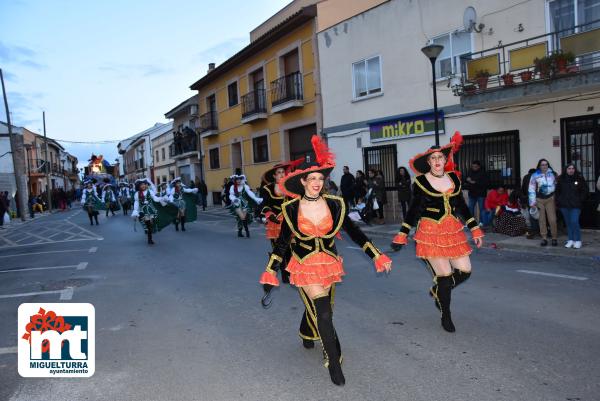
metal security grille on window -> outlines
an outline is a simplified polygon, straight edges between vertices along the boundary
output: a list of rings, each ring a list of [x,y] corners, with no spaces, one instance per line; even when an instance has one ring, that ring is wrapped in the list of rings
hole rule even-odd
[[[380,56],[370,58],[353,64],[354,95],[355,99],[372,94],[381,92],[381,75]]]

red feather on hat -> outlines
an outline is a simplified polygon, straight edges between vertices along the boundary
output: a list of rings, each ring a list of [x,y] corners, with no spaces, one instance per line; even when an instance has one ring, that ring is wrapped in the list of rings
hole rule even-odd
[[[335,161],[335,156],[330,150],[328,146],[320,136],[316,135],[312,135],[311,141],[316,157],[316,161],[320,166],[329,165],[334,165]]]
[[[286,166],[286,174],[288,174],[293,171],[304,162],[305,159],[303,158],[299,158],[299,159],[292,161]]]
[[[462,174],[457,170],[456,171],[456,166],[454,162],[454,155],[461,147],[463,142],[463,138],[461,134],[456,130],[450,141],[452,145],[452,149],[447,162],[444,168],[444,171],[452,171],[456,172],[460,179]]]

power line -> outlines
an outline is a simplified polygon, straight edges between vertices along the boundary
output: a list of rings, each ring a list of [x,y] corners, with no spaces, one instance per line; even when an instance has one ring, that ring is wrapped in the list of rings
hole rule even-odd
[[[117,143],[123,141],[120,139],[111,140],[91,141],[75,141],[71,140],[55,139],[53,138],[54,141],[73,144],[106,144]]]

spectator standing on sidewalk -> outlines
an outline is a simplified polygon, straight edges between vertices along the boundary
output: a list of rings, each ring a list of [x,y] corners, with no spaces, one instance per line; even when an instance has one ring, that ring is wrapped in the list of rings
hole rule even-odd
[[[355,189],[354,187],[355,204],[359,203],[359,200],[365,198],[367,191],[367,185],[368,187],[366,176],[362,170],[357,170],[355,177]]]
[[[558,179],[556,187],[556,202],[564,218],[568,233],[568,240],[565,245],[566,248],[572,248],[579,249],[582,245],[579,219],[583,202],[586,198],[588,194],[587,184],[584,178],[576,169],[575,165],[571,163],[567,165]]]
[[[0,226],[1,228],[4,224],[4,216],[8,211],[7,203],[5,198],[5,194],[2,192],[0,192]]]
[[[206,183],[201,179],[198,183],[198,186],[200,198],[203,211],[205,211],[207,206],[207,198],[208,192]]]
[[[537,170],[533,168],[528,170],[528,174],[524,176],[521,185],[521,195],[522,213],[526,220],[528,230],[526,234],[527,239],[533,239],[536,234],[539,234],[539,223],[537,219],[531,218],[528,207],[528,199],[529,185],[532,174]]]
[[[384,213],[383,209],[386,202],[384,181],[382,175],[374,169],[370,169],[368,173],[369,175],[368,184],[368,188],[372,189],[372,193],[377,201],[378,207],[376,211],[377,215],[379,219],[377,224],[384,224]]]
[[[535,172],[531,176],[528,190],[530,207],[537,207],[539,210],[539,217],[540,233],[542,237],[541,246],[545,246],[548,244],[547,237],[547,224],[550,225],[552,240],[552,246],[557,246],[557,224],[555,200],[555,194],[557,178],[555,173],[546,159],[540,159]]]
[[[409,173],[406,167],[402,166],[398,168],[396,182],[398,194],[398,199],[401,206],[403,221],[406,217],[407,210],[411,200],[412,195],[411,188],[411,178]]]
[[[468,173],[465,180],[466,186],[468,190],[468,207],[472,216],[475,216],[475,206],[478,205],[479,211],[479,222],[481,225],[484,212],[484,204],[487,193],[488,182],[489,182],[487,174],[482,168],[480,160],[474,160]]]
[[[340,184],[341,193],[344,200],[346,204],[347,209],[355,203],[355,191],[354,193],[355,185],[355,179],[353,175],[349,171],[349,167],[344,165],[343,169],[343,173]]]

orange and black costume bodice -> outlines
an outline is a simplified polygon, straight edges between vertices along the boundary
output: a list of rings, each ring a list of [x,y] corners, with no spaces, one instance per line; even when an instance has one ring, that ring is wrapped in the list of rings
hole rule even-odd
[[[333,283],[341,281],[341,277],[344,273],[342,267],[342,260],[337,251],[335,239],[341,229],[345,230],[353,241],[360,246],[367,255],[374,260],[382,254],[347,215],[343,198],[330,195],[322,195],[329,210],[329,214],[316,224],[303,216],[300,210],[300,199],[298,198],[288,201],[282,204],[283,221],[281,225],[281,232],[276,242],[267,267],[268,272],[275,262],[282,263],[287,247],[291,247],[292,257],[286,269],[291,273],[290,282],[298,286],[314,284],[320,284],[327,287]]]
[[[470,254],[471,249],[467,243],[467,239],[463,229],[464,224],[470,229],[474,238],[481,238],[483,234],[476,221],[471,214],[466,203],[462,192],[460,179],[455,172],[447,172],[448,177],[452,180],[453,186],[447,192],[440,192],[433,188],[424,174],[416,177],[413,186],[413,195],[410,206],[397,238],[405,243],[405,239],[414,225],[418,224],[414,238],[417,243],[417,256],[422,258],[439,257],[445,257],[454,258]],[[402,243],[395,239],[394,242]]]
[[[266,235],[268,239],[277,239],[281,230],[281,223],[283,219],[282,206],[286,199],[285,195],[277,196],[275,189],[275,183],[270,183],[260,188],[260,196],[263,200],[261,212],[261,215],[267,219],[265,226],[266,228]],[[271,214],[274,214],[280,224],[273,222],[268,219]]]

